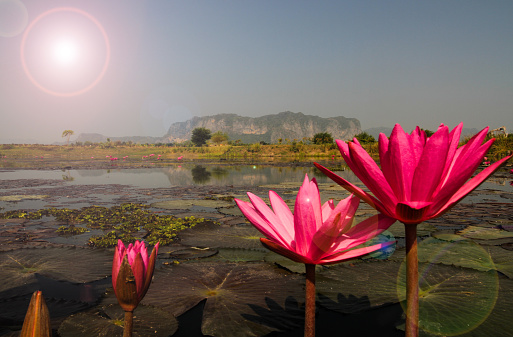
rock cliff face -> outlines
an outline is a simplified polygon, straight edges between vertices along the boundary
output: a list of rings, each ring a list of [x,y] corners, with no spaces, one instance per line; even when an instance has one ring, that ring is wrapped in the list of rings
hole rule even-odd
[[[342,116],[336,117],[325,118],[286,111],[273,115],[268,115],[256,118],[239,116],[235,114],[222,114],[211,116],[199,117],[195,117],[185,122],[173,123],[162,140],[166,142],[182,142],[191,139],[192,130],[198,127],[203,127],[211,130],[212,133],[219,131],[227,133],[231,141],[239,139],[244,143],[253,143],[261,141],[272,143],[278,142],[278,139],[301,140],[305,137],[309,138],[313,137],[316,133],[324,132],[328,132],[336,139],[346,140],[361,132],[360,120],[353,118],[347,118]]]

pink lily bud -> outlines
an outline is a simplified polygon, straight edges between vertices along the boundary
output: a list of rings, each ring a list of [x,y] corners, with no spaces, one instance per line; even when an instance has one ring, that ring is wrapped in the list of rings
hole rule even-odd
[[[115,251],[112,269],[112,281],[114,290],[120,306],[126,311],[133,311],[145,295],[150,285],[154,270],[156,257],[158,252],[159,243],[156,244],[149,258],[147,252],[146,247],[143,241],[137,241],[126,248],[121,240],[118,240],[118,244]]]

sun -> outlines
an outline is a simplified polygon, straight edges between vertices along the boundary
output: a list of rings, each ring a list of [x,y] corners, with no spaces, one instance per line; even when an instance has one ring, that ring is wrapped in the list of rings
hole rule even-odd
[[[29,80],[39,89],[54,96],[68,97],[82,94],[90,90],[100,82],[107,70],[110,58],[110,47],[107,35],[102,25],[90,14],[80,9],[68,7],[50,9],[41,14],[32,21],[24,32],[21,44],[20,54],[23,68]]]
[[[68,66],[76,64],[79,54],[79,44],[75,41],[68,38],[60,39],[55,41],[52,47],[52,56],[54,61],[59,65]]]

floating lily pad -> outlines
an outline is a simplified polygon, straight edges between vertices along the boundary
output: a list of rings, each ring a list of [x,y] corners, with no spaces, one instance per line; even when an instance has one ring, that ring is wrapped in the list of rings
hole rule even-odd
[[[433,331],[441,335],[452,335],[473,329],[487,318],[494,306],[498,291],[498,279],[495,271],[484,272],[465,268],[460,268],[438,264],[424,264],[419,264],[420,304],[420,325],[424,330]],[[405,271],[400,262],[386,261],[359,263],[352,267],[347,265],[339,266],[332,266],[318,275],[317,289],[319,293],[329,300],[320,301],[321,305],[333,310],[345,313],[357,312],[388,303],[401,302],[405,301]]]
[[[420,263],[419,268],[419,326],[424,330],[443,336],[451,336],[458,335],[476,328],[489,316],[495,305],[498,294],[498,278],[495,271],[483,272],[471,269],[454,267],[437,264]],[[405,269],[403,264],[398,281],[398,296],[405,298]]]
[[[142,303],[159,307],[173,314],[178,316],[195,306],[201,301],[206,299],[203,315],[202,332],[207,335],[229,337],[262,336],[276,329],[246,319],[243,315],[254,314],[250,306],[264,306],[267,297],[278,303],[283,303],[288,296],[303,298],[302,285],[305,279],[265,264],[229,264],[185,263],[170,267],[166,267],[156,272],[154,281]]]
[[[219,212],[226,215],[239,216],[243,216],[243,214],[237,206],[232,206],[234,207],[223,207],[218,209],[218,213]]]
[[[317,274],[317,290],[320,299],[322,294],[325,300],[319,303],[329,309],[343,313],[353,313],[358,312],[389,303],[399,303],[402,299],[397,296],[396,286],[400,264],[398,262],[376,261],[378,262],[364,262],[356,264],[339,264],[330,266]],[[348,297],[352,297],[352,301],[346,301]]]
[[[219,250],[210,248],[190,247],[185,247],[187,248],[182,248],[170,250],[165,252],[160,250],[159,248],[159,252],[157,261],[162,260],[169,260],[184,261],[196,259],[200,259],[210,257],[217,254]]]
[[[443,334],[443,336],[485,337],[496,336],[512,336],[513,326],[513,321],[511,318],[511,310],[513,294],[513,281],[506,279],[499,279],[499,293],[492,311],[488,316],[484,317],[483,321],[478,324],[473,326],[471,331],[466,323],[462,325],[454,334]],[[419,337],[438,337],[442,335],[433,331],[426,331],[420,328]],[[404,323],[396,328],[404,330]],[[475,306],[472,306],[467,309],[472,311]],[[474,304],[478,305],[479,303]]]
[[[513,239],[513,232],[503,230],[496,228],[490,228],[474,226],[468,226],[467,228],[459,232],[459,234],[465,237],[476,240],[490,240],[509,239]],[[497,242],[497,244],[503,243],[502,240],[501,243]]]
[[[151,207],[157,208],[170,209],[189,209],[195,206],[214,208],[226,207],[234,204],[228,201],[220,200],[191,199],[180,199],[178,200],[171,200],[159,202],[151,204]]]
[[[250,249],[261,248],[260,237],[264,236],[251,225],[233,226],[223,226],[212,223],[200,223],[192,228],[186,229],[178,233],[178,236],[182,244],[195,247],[226,248],[245,248]]]
[[[58,331],[59,335],[63,337],[74,337],[105,336],[114,337],[123,335],[124,311],[117,305],[112,304],[102,308],[98,311],[72,315],[61,324]],[[178,322],[174,316],[158,308],[140,305],[134,310],[133,327],[133,337],[157,336],[166,337],[175,333],[178,328]]]
[[[0,201],[17,202],[17,201],[26,200],[43,199],[49,196],[47,195],[11,195],[7,196],[0,196]]]
[[[263,262],[265,256],[267,252],[264,248],[260,249],[251,249],[229,248],[219,248],[218,253],[209,260],[210,261],[235,262]]]
[[[97,280],[111,275],[113,253],[103,250],[98,250],[75,248],[29,248],[2,252],[0,254],[0,291],[13,288],[24,283],[33,278],[35,273],[58,280],[64,280],[72,282],[81,283]]]

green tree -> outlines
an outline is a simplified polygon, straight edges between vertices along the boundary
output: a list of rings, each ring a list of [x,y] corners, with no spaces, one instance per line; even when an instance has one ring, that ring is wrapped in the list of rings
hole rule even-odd
[[[196,146],[200,146],[205,145],[207,141],[211,138],[211,132],[210,130],[203,127],[199,127],[201,128],[195,128],[192,132],[191,140],[194,145]]]
[[[431,137],[434,133],[433,131],[427,129],[423,129],[421,127],[421,130],[423,130],[425,133],[427,137]]]
[[[365,132],[362,132],[354,136],[360,143],[369,143],[376,142],[375,138],[371,135]]]
[[[69,142],[70,138],[74,133],[74,131],[72,130],[64,130],[62,134],[62,137],[67,137],[67,144],[69,147]]]
[[[314,135],[312,140],[313,144],[319,145],[326,144],[332,144],[333,142],[333,138],[331,134],[327,132],[322,132],[324,133],[318,133]]]
[[[224,142],[228,141],[229,138],[227,134],[223,132],[219,131],[218,131],[213,134],[212,133],[211,140],[212,142],[218,145]]]

